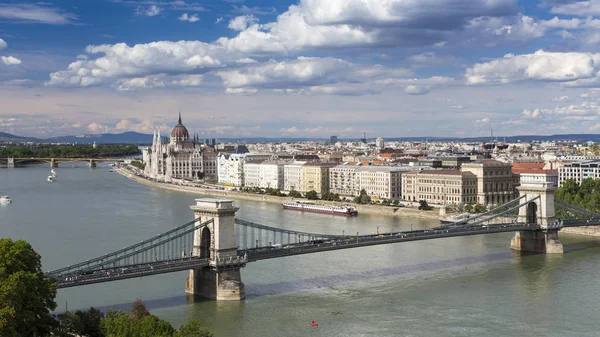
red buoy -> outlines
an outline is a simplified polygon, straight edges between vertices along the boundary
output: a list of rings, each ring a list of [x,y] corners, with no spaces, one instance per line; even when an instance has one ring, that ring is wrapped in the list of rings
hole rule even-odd
[[[314,327],[318,327],[318,323],[313,320],[312,322],[311,320],[311,326]]]

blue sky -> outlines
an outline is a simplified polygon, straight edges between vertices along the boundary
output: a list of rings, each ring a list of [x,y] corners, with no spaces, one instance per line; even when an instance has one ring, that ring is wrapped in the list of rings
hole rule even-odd
[[[11,0],[0,3],[0,131],[30,136],[47,137],[57,135],[134,131],[149,133],[158,128],[166,132],[175,124],[179,108],[189,129],[206,137],[326,137],[330,135],[357,138],[364,132],[371,136],[487,136],[492,127],[497,135],[580,133],[598,133],[600,129],[600,54],[597,47],[600,37],[600,0],[300,0],[294,1],[222,0],[190,1],[152,0],[68,0],[41,2]]]

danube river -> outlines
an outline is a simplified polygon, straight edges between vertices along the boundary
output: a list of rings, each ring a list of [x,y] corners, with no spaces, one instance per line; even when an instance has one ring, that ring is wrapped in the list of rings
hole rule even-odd
[[[597,336],[600,326],[597,316],[600,294],[599,279],[600,239],[561,235],[567,253],[561,256],[521,255],[509,251],[510,234],[495,234],[385,245],[289,257],[251,263],[241,272],[248,298],[241,302],[206,301],[189,304],[184,292],[186,272],[176,273],[59,290],[57,311],[90,307],[127,309],[136,298],[142,299],[152,312],[177,326],[192,318],[198,319],[218,336],[565,336]],[[28,240],[42,256],[44,270],[62,267],[124,247],[165,231],[194,218],[189,207],[197,196],[144,186],[102,167],[96,169],[60,167],[55,183],[46,183],[49,167],[0,169],[0,195],[8,195],[14,200],[10,206],[0,206],[0,237]],[[279,205],[245,200],[235,202],[240,208],[237,217],[269,225],[279,225],[304,231],[330,233],[373,233],[377,231],[404,230],[436,225],[435,221],[367,215],[349,218],[282,210]],[[309,327],[312,320],[319,322],[319,328]]]

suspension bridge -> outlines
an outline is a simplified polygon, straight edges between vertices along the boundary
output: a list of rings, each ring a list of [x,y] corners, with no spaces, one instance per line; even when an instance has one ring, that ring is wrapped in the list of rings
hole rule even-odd
[[[546,184],[531,184],[519,186],[520,197],[484,213],[453,223],[427,229],[394,232],[348,235],[314,233],[285,229],[281,226],[260,224],[234,217],[237,209],[231,200],[206,198],[196,199],[196,205],[191,206],[195,216],[192,220],[168,231],[128,247],[66,267],[47,272],[46,276],[56,279],[60,288],[72,287],[186,270],[190,271],[186,286],[186,292],[208,298],[220,300],[242,300],[245,296],[244,286],[241,281],[240,270],[251,262],[267,259],[376,245],[438,239],[451,237],[511,232],[517,233],[511,242],[511,249],[540,253],[563,253],[563,247],[558,238],[559,230],[566,227],[591,226],[600,225],[600,215],[554,199],[554,188]],[[564,219],[558,219],[554,214],[558,210]]]

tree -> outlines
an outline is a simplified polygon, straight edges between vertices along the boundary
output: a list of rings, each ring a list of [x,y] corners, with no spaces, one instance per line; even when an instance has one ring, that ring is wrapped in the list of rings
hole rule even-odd
[[[135,320],[137,320],[141,319],[146,316],[147,316],[151,315],[143,303],[140,299],[137,299],[137,300],[133,302],[131,311],[130,312],[131,317]]]
[[[425,200],[420,200],[418,209],[421,210],[429,210],[433,209],[433,207],[428,205],[427,201]]]
[[[82,334],[82,325],[80,317],[73,313],[67,311],[67,312],[57,315],[58,327],[53,330],[53,335],[61,337],[72,337]]]
[[[392,205],[394,206],[398,206],[399,204],[399,200],[395,199],[392,201]]]
[[[299,192],[295,190],[291,190],[288,194],[289,197],[296,198],[301,198],[302,196],[303,195]]]
[[[318,195],[316,191],[315,190],[311,190],[305,194],[306,198],[310,200],[316,200],[318,199]]]
[[[56,294],[56,281],[45,277],[42,271],[40,255],[35,252],[29,243],[22,240],[0,239],[0,336],[6,337],[21,336],[46,336],[56,322],[49,312],[57,307],[54,298]]]
[[[81,311],[79,310],[75,312],[75,315],[79,316],[81,324],[81,335],[89,337],[103,337],[101,326],[101,322],[105,315],[99,310],[90,306],[90,309],[86,311]]]
[[[482,213],[487,211],[487,207],[481,204],[477,203],[473,205],[473,213]]]
[[[172,336],[175,337],[213,337],[213,335],[207,328],[203,327],[199,321],[195,320],[191,320],[185,325],[181,326],[179,330]]]

